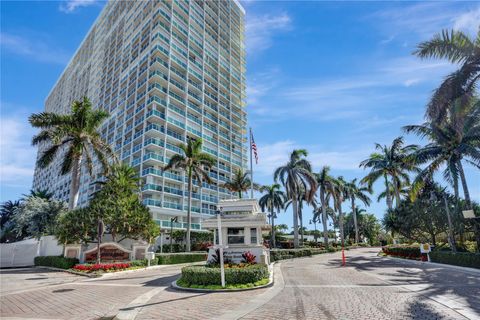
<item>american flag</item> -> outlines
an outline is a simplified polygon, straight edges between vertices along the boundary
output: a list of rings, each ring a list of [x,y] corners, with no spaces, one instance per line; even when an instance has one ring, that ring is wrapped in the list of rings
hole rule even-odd
[[[251,146],[251,150],[252,150],[255,157],[255,163],[258,164],[258,156],[257,147],[254,140],[253,134],[251,128],[250,131],[250,136]]]

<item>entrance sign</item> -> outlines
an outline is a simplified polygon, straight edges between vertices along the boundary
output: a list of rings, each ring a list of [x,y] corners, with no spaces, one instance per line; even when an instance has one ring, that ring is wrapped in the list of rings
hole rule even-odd
[[[101,260],[102,262],[109,261],[107,262],[120,261],[125,261],[130,260],[130,251],[124,249],[119,246],[109,244],[100,247]],[[89,251],[90,252],[85,252],[85,262],[91,262],[96,260],[97,256],[97,250],[95,247],[94,249]]]
[[[429,244],[425,243],[427,244],[422,244],[420,245],[420,249],[421,253],[427,253],[431,252],[431,248]]]
[[[472,210],[466,210],[462,211],[462,212],[465,219],[474,219],[475,217],[474,211]]]

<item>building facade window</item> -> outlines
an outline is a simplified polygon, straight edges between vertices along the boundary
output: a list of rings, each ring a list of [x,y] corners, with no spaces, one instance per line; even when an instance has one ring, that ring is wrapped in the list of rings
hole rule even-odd
[[[244,244],[244,229],[242,228],[228,228],[227,234],[228,236],[228,244]]]
[[[257,244],[257,228],[251,228],[250,231],[250,240],[251,244]]]

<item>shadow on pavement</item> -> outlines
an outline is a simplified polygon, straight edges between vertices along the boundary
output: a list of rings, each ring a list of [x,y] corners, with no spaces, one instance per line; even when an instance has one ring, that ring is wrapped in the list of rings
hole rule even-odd
[[[352,267],[358,271],[375,271],[378,275],[386,277],[385,281],[398,285],[424,285],[426,288],[419,288],[418,293],[427,296],[455,296],[464,300],[467,306],[480,313],[480,276],[467,270],[465,271],[432,265],[427,263],[421,264],[407,260],[394,260],[385,258],[378,256],[349,256],[347,250],[347,267]],[[336,258],[328,261],[326,265],[332,268],[341,268],[341,259]],[[420,303],[414,302],[408,308],[416,308],[429,307]],[[381,250],[368,250],[365,254],[376,254]],[[439,318],[433,314],[421,319],[434,319]],[[414,271],[409,269],[411,268],[417,269]]]

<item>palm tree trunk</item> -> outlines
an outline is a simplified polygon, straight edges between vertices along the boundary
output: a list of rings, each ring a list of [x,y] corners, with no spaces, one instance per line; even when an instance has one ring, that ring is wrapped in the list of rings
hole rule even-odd
[[[240,190],[238,191],[239,199],[242,199],[242,191]]]
[[[305,245],[304,244],[304,237],[303,222],[303,218],[302,205],[300,204],[298,209],[300,224],[300,238],[301,246]]]
[[[79,187],[80,181],[81,167],[82,155],[79,156],[73,159],[73,162],[71,172],[71,183],[70,188],[69,205],[69,209],[72,210],[77,206],[79,195]]]
[[[186,252],[190,252],[191,250],[191,241],[190,236],[191,230],[191,208],[193,184],[192,177],[192,170],[193,169],[189,168],[188,175],[188,196],[187,217],[187,221],[186,242]]]
[[[359,233],[357,221],[357,216],[355,208],[355,200],[353,196],[352,197],[351,201],[352,203],[352,212],[354,224],[355,232],[355,243],[359,243]]]
[[[328,247],[328,235],[327,218],[326,205],[325,200],[325,196],[324,192],[323,187],[320,187],[320,197],[322,208],[322,216],[323,232],[324,244],[327,249]]]
[[[294,248],[298,248],[299,247],[298,228],[298,212],[297,201],[296,196],[293,196],[292,202],[293,208],[293,219],[294,237]]]
[[[401,201],[400,196],[398,185],[395,182],[394,184],[394,191],[395,195],[394,193],[395,199],[395,206],[397,207],[399,206]]]
[[[384,178],[385,180],[386,196],[386,200],[387,206],[389,210],[392,210],[393,206],[393,202],[391,198],[390,191],[388,184],[387,176],[385,174]]]
[[[443,199],[446,211],[448,223],[448,241],[452,251],[455,252],[456,252],[456,248],[455,239],[454,235],[452,222],[451,219],[450,212],[448,204],[446,197],[443,197]]]
[[[274,220],[275,216],[274,213],[274,209],[272,205],[271,211],[272,227],[271,238],[272,248],[275,248],[276,244],[275,239],[275,229]]]
[[[461,180],[462,186],[464,193],[465,200],[467,205],[467,209],[471,209],[471,201],[469,192],[465,175],[464,171],[463,166],[461,163],[461,161],[458,161],[458,166]]]
[[[339,215],[339,229],[341,241],[342,247],[344,246],[344,231],[343,218],[343,214],[341,206],[341,202],[340,201],[338,205]]]

